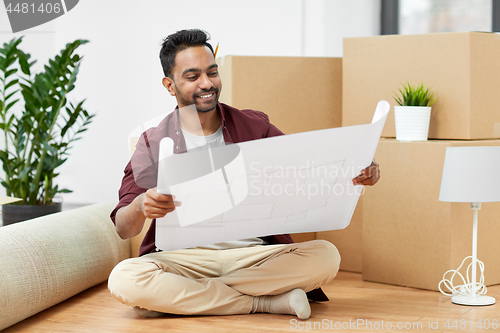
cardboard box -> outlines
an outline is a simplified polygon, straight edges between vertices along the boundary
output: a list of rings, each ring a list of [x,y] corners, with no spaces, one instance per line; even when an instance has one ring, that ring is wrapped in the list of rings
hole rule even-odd
[[[240,109],[252,109],[262,111],[269,115],[271,122],[287,134],[337,127],[342,125],[342,58],[308,57],[268,57],[246,56],[227,56],[217,60],[222,81],[223,88],[221,94],[220,101]]]
[[[372,281],[432,290],[438,290],[438,285],[446,271],[458,268],[464,258],[472,254],[472,232],[473,212],[468,203],[456,203],[438,201],[446,148],[461,146],[500,146],[500,140],[468,141],[448,141],[400,142],[394,139],[381,139],[375,157],[380,166],[382,176],[378,184],[371,188],[366,188],[363,205],[363,279]],[[478,215],[478,259],[485,263],[485,284],[490,285],[500,283],[500,266],[497,261],[500,250],[500,202],[495,203],[483,203]]]
[[[493,33],[470,32],[417,35],[394,35],[344,39],[343,80],[343,126],[369,123],[371,121],[374,109],[379,100],[386,100],[393,106],[397,105],[393,97],[401,83],[419,84],[423,82],[434,90],[437,101],[432,106],[429,139],[489,139],[500,138],[500,105],[497,97],[500,84],[500,35]],[[395,137],[394,111],[392,107],[381,137]]]
[[[316,239],[316,232],[310,232],[308,233],[301,233],[293,234],[291,235],[294,242],[296,243],[308,241]]]
[[[327,240],[336,246],[340,253],[341,259],[340,270],[362,273],[362,234],[363,200],[363,196],[361,196],[351,219],[351,221],[347,228],[341,230],[325,231],[316,233],[316,239],[322,239]]]

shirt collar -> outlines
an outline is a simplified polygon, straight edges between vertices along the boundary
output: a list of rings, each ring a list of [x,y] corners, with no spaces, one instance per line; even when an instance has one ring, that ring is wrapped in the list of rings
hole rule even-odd
[[[172,119],[174,124],[174,128],[177,135],[180,135],[181,131],[180,123],[179,108],[177,105],[173,113]],[[221,125],[223,129],[226,128],[226,124],[224,108],[220,102],[218,102],[217,107],[217,112],[219,113],[221,120]]]

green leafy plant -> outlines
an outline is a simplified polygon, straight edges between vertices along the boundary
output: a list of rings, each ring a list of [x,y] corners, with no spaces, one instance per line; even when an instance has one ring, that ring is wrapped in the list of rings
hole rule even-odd
[[[418,86],[412,86],[408,81],[407,84],[401,84],[403,88],[398,88],[400,93],[399,97],[394,91],[394,98],[400,106],[430,106],[437,100],[433,98],[433,93],[422,83]]]
[[[0,152],[5,178],[1,179],[1,183],[5,188],[8,196],[22,198],[20,204],[39,205],[51,204],[55,195],[59,193],[67,193],[72,191],[59,188],[53,181],[59,175],[54,171],[65,162],[73,142],[81,138],[81,133],[86,131],[94,115],[89,114],[83,107],[84,100],[76,103],[68,102],[67,96],[75,87],[75,82],[79,71],[81,58],[75,51],[79,46],[89,41],[77,40],[69,44],[45,66],[42,72],[32,76],[32,66],[37,61],[30,61],[31,55],[19,49],[23,36],[4,44],[0,49],[0,127],[4,135],[4,147]],[[25,106],[17,105],[21,98]]]

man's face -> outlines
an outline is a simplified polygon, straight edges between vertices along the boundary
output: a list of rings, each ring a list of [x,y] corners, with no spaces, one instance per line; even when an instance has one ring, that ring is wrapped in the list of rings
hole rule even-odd
[[[188,48],[177,53],[175,59],[175,64],[172,70],[172,81],[169,86],[166,86],[170,93],[176,97],[179,108],[185,107],[194,104],[198,112],[209,112],[216,108],[222,87],[217,65],[212,53],[208,47],[202,46]]]

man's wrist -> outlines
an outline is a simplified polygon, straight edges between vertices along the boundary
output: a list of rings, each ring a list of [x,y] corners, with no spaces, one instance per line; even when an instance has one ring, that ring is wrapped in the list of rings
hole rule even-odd
[[[145,193],[143,193],[136,197],[132,203],[132,208],[135,216],[142,216],[145,220],[146,218],[144,210],[144,201]]]

